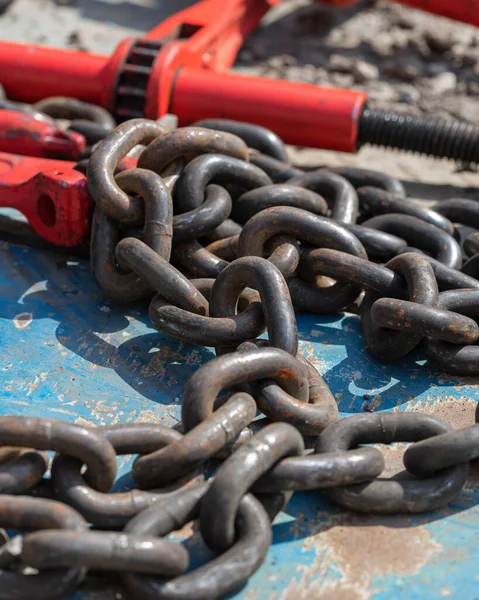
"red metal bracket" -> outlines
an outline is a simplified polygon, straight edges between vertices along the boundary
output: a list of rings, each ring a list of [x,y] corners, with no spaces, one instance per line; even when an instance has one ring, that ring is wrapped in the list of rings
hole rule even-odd
[[[72,162],[29,157],[0,152],[0,207],[13,208],[21,212],[27,219],[33,230],[45,240],[53,244],[64,247],[75,247],[86,241],[90,232],[90,214],[91,202],[85,175],[74,169],[76,163]],[[118,170],[136,168],[137,158],[125,157],[118,166]]]
[[[64,161],[27,157],[4,153],[0,153],[0,207],[14,208],[20,211],[28,220],[32,228],[44,239],[54,244],[66,247],[74,247],[84,242],[89,234],[88,214],[90,205],[86,177],[78,171],[73,170],[75,163]]]

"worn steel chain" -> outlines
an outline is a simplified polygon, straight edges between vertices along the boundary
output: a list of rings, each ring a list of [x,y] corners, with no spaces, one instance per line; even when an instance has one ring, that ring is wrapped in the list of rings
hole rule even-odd
[[[355,415],[339,420],[336,400],[318,372],[298,351],[298,332],[294,309],[323,314],[352,310],[360,313],[365,341],[372,355],[382,361],[401,358],[422,344],[430,362],[445,372],[479,373],[479,324],[479,232],[479,203],[458,198],[427,208],[407,198],[402,183],[381,173],[350,168],[303,171],[288,164],[284,145],[272,132],[247,124],[212,119],[170,132],[158,123],[139,118],[122,124],[113,131],[92,112],[80,113],[57,98],[35,107],[56,117],[74,119],[87,115],[98,124],[89,158],[78,167],[86,171],[94,206],[90,256],[93,275],[106,297],[117,304],[148,300],[150,317],[155,329],[186,342],[215,348],[217,356],[196,371],[185,388],[181,406],[182,432],[155,424],[129,424],[89,428],[54,420],[14,416],[0,417],[0,527],[26,532],[0,547],[0,599],[59,598],[77,588],[89,569],[116,572],[131,598],[216,599],[238,590],[263,563],[272,539],[271,521],[297,490],[320,490],[346,509],[371,513],[405,513],[431,511],[450,502],[466,484],[469,460],[479,457],[479,424],[454,432],[443,420],[424,414],[399,412]],[[196,519],[204,542],[218,557],[188,573],[189,557],[184,545],[165,537]],[[384,479],[385,457],[374,445],[410,442],[404,455],[405,477]],[[131,470],[136,489],[109,494],[116,477],[116,457],[137,454]],[[123,157],[139,155],[137,169],[117,171]],[[205,478],[205,465],[212,459],[219,463],[214,477]],[[46,451],[54,452],[50,478],[43,478],[50,464]],[[269,340],[257,339],[267,330]]]

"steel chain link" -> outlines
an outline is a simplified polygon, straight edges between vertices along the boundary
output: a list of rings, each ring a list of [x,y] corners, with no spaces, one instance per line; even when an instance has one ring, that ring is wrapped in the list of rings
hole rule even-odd
[[[218,356],[199,368],[187,383],[181,404],[183,433],[154,424],[131,424],[91,428],[54,420],[14,416],[0,417],[0,527],[27,532],[19,546],[14,538],[0,549],[0,598],[56,598],[73,591],[91,568],[116,571],[132,598],[219,598],[240,588],[263,562],[271,542],[271,520],[296,490],[320,490],[346,509],[372,513],[424,512],[448,504],[465,485],[469,460],[479,457],[478,425],[454,433],[445,422],[424,414],[399,412],[357,415],[338,420],[336,400],[315,367],[299,354],[295,308],[321,314],[339,313],[359,303],[365,340],[371,354],[380,360],[396,360],[422,344],[430,361],[444,371],[463,374],[479,372],[479,280],[479,233],[470,233],[460,245],[457,224],[479,227],[479,204],[458,198],[426,208],[407,198],[401,182],[378,172],[351,168],[320,169],[307,173],[288,164],[285,146],[273,133],[256,126],[215,119],[172,131],[144,118],[125,122],[110,133],[112,125],[101,111],[53,98],[33,107],[55,118],[70,119],[72,129],[86,134],[92,147],[83,165],[94,204],[90,259],[94,277],[107,298],[119,304],[148,299],[151,322],[160,331],[188,343],[215,347]],[[195,519],[207,546],[219,556],[187,574],[189,556],[185,547],[164,537]],[[410,442],[404,456],[405,478],[383,479],[385,455],[369,444],[388,444]],[[116,456],[137,455],[132,468],[135,490],[109,493],[116,476]],[[117,172],[123,158],[143,144],[137,168]],[[205,463],[222,460],[214,478],[205,479]],[[51,478],[43,478],[50,461],[45,451],[52,451]],[[256,339],[267,329],[269,342]],[[25,566],[39,571],[34,575],[24,572]]]

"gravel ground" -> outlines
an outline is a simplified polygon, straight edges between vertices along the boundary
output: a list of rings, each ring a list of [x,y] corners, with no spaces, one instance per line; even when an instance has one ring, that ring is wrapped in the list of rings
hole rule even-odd
[[[347,11],[299,1],[289,1],[272,11],[264,27],[249,38],[240,54],[238,64],[244,73],[252,72],[264,76],[367,91],[372,105],[415,114],[434,114],[440,117],[460,119],[479,123],[479,32],[476,28],[386,2],[362,2]]]
[[[465,120],[479,124],[479,29],[406,8],[393,3],[364,1],[347,10],[340,10],[302,0],[286,0],[267,14],[260,28],[245,42],[234,69],[244,74],[306,82],[322,85],[366,90],[373,106],[404,112]],[[108,54],[124,36],[141,34],[174,12],[192,3],[184,0],[27,0],[13,0],[0,18],[0,38],[66,47]],[[418,197],[442,198],[457,195],[478,197],[479,177],[477,173],[460,171],[451,163],[364,147],[357,156],[305,149],[290,149],[293,160],[301,165],[332,164],[349,164],[382,169],[405,180],[411,195]]]

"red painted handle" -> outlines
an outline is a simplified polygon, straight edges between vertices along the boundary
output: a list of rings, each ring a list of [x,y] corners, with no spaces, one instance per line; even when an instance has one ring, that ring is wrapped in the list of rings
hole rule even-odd
[[[203,118],[226,118],[252,122],[271,129],[287,143],[294,145],[329,149],[338,151],[351,152],[356,151],[357,122],[367,97],[365,93],[269,79],[247,77],[231,73],[223,73],[184,67],[179,73],[174,84],[170,108],[170,112],[178,115],[182,126]]]
[[[49,158],[53,157],[72,160],[79,159],[86,146],[86,142],[84,136],[76,132],[70,132],[64,131],[52,124],[39,121],[29,114],[8,110],[0,110],[0,152],[7,152],[29,156]]]
[[[400,4],[405,4],[423,11],[449,18],[453,20],[460,21],[479,27],[479,0],[400,0]],[[325,2],[328,4],[336,6],[348,6],[357,3],[358,0],[316,0],[316,2]]]
[[[31,103],[50,96],[62,95],[74,97],[91,103],[100,103],[104,88],[108,84],[102,77],[102,73],[110,58],[87,53],[32,45],[0,42],[0,79],[8,97],[21,101]]]

